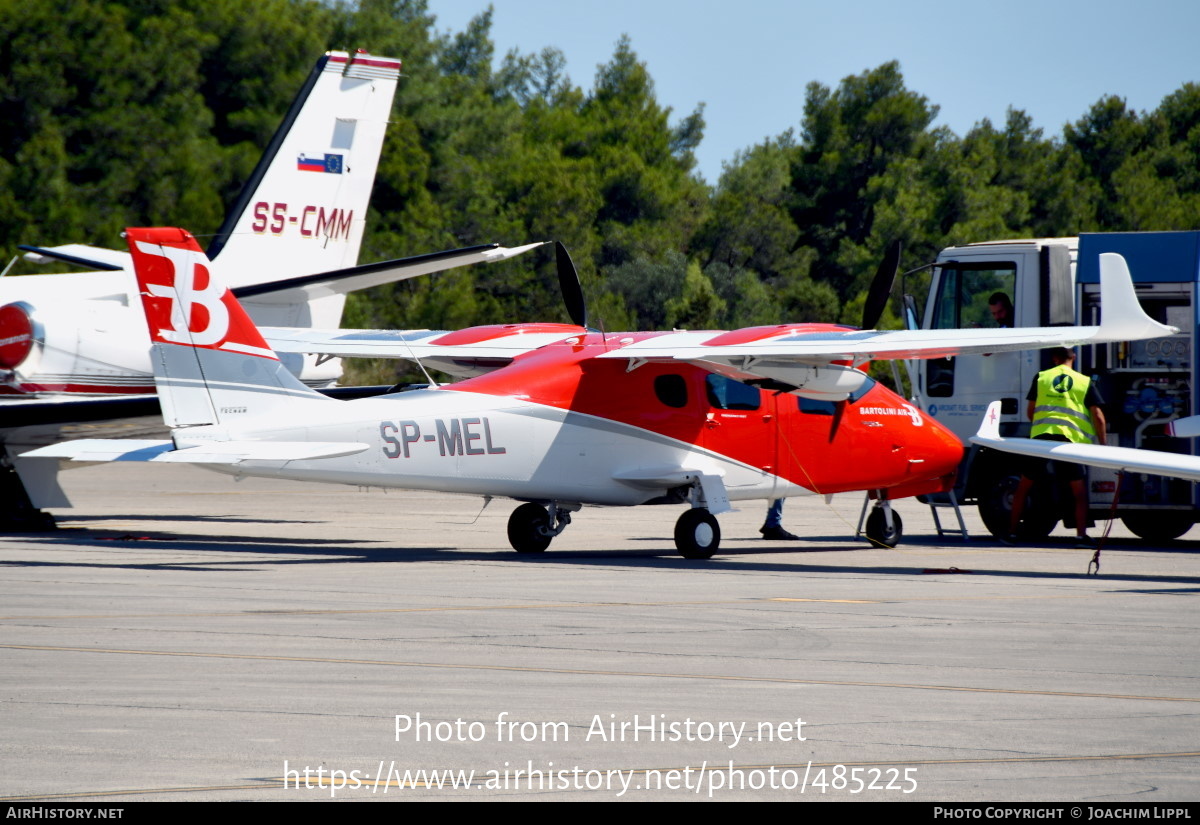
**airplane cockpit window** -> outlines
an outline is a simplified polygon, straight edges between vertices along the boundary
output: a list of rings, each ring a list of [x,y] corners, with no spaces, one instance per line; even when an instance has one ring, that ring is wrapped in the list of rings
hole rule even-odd
[[[707,395],[710,406],[718,409],[733,410],[757,410],[760,405],[760,389],[716,374],[709,374],[706,378]]]
[[[681,375],[675,374],[658,375],[654,380],[654,389],[656,396],[660,402],[667,406],[675,408],[682,408],[686,406],[688,401],[687,385],[685,380]]]
[[[875,380],[867,376],[859,388],[849,394],[848,402],[852,404],[856,402],[868,393],[876,384]]]

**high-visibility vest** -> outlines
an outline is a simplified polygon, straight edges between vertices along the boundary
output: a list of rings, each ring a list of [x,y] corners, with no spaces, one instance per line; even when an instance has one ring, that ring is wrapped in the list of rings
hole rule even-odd
[[[1045,434],[1060,435],[1075,443],[1095,443],[1096,435],[1090,413],[1085,404],[1087,393],[1091,379],[1063,365],[1039,373],[1037,377],[1037,391],[1031,436],[1035,437]]]

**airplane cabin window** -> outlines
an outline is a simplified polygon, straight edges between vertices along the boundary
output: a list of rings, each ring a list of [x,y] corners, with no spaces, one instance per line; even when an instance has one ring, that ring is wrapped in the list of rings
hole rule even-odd
[[[835,414],[836,407],[834,402],[798,396],[799,409],[801,413],[807,414],[826,415],[831,416]]]
[[[656,396],[660,402],[669,407],[682,408],[687,405],[688,397],[686,381],[681,375],[674,374],[658,375],[654,380],[654,388]]]
[[[706,379],[707,395],[710,406],[718,409],[731,410],[757,410],[760,405],[760,392],[758,388],[741,383],[717,374],[709,374]]]

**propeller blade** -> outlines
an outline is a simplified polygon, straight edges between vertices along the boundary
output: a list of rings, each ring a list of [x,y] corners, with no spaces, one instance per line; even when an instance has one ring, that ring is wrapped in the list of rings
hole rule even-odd
[[[874,329],[885,310],[894,281],[898,272],[901,254],[901,242],[898,240],[889,246],[871,284],[864,307],[861,328],[866,329]]]
[[[555,246],[558,277],[563,298],[569,317],[573,323],[581,327],[587,328],[587,313],[586,304],[577,271],[567,250],[561,242],[556,241]]]

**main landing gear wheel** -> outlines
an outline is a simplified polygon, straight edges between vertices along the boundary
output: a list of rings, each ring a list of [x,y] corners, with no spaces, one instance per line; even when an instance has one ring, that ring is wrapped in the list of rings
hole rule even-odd
[[[684,512],[678,520],[675,527],[674,536],[678,552],[684,557],[690,559],[710,559],[719,547],[721,535],[718,521],[707,509],[693,508]]]
[[[1009,533],[1014,494],[1020,481],[1020,475],[1009,475],[984,484],[979,495],[978,511],[986,527],[992,535],[998,538],[1006,537]],[[1060,520],[1053,502],[1053,492],[1044,481],[1038,481],[1031,489],[1027,498],[1021,521],[1017,529],[1017,535],[1024,541],[1037,541],[1048,536]]]
[[[510,544],[518,553],[537,553],[544,552],[550,544],[554,534],[551,528],[549,514],[546,508],[535,503],[526,503],[515,509],[508,520],[507,533]]]
[[[876,544],[890,549],[895,547],[900,541],[902,537],[902,521],[900,515],[893,509],[891,513],[892,525],[891,529],[888,528],[883,508],[876,506],[870,513],[866,521],[864,532],[867,538]]]
[[[1192,513],[1188,511],[1147,511],[1145,512],[1126,512],[1121,517],[1123,522],[1128,529],[1143,540],[1160,543],[1177,539],[1189,530],[1196,522]]]

